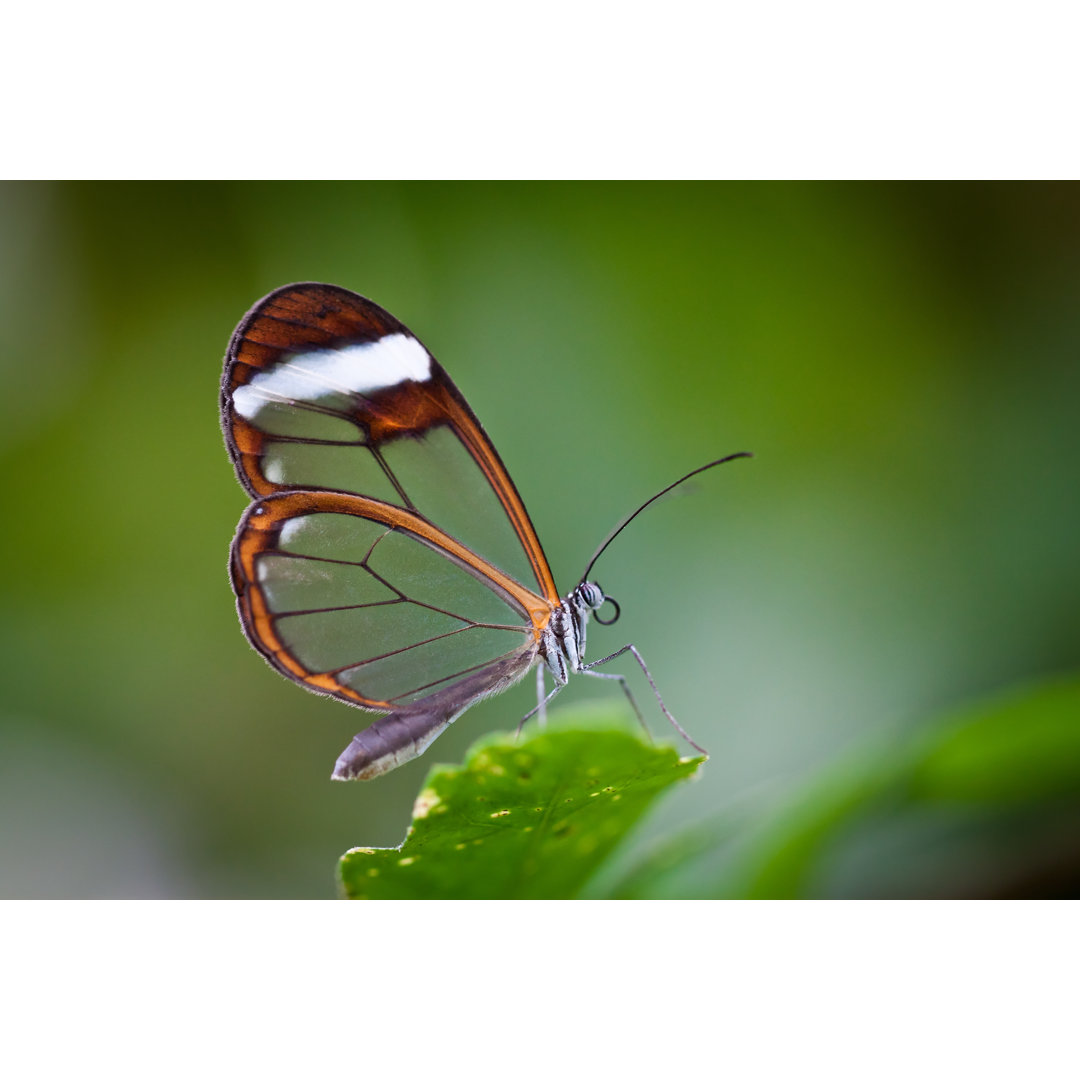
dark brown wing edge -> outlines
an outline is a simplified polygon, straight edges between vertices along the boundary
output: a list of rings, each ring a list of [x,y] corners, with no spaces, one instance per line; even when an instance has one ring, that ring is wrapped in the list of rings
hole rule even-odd
[[[256,453],[262,435],[231,411],[231,395],[239,387],[247,383],[253,374],[280,361],[289,354],[317,348],[335,348],[351,343],[370,342],[392,333],[410,333],[405,326],[379,306],[351,291],[338,286],[315,282],[301,282],[280,287],[258,300],[242,318],[233,332],[226,353],[220,393],[220,418],[226,445],[241,485],[254,497],[272,491],[257,485],[256,473],[245,465],[244,456]]]

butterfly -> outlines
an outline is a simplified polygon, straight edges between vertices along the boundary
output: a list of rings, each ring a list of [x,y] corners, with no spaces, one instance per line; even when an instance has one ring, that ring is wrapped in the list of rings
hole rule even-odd
[[[254,499],[241,517],[231,548],[230,575],[242,627],[251,644],[278,671],[307,689],[383,715],[355,737],[336,762],[333,779],[372,779],[415,757],[472,704],[509,687],[536,667],[537,705],[522,722],[545,708],[576,671],[618,682],[641,717],[624,675],[593,670],[628,651],[639,662],[667,719],[700,751],[667,710],[639,653],[632,644],[589,664],[584,659],[588,619],[614,623],[620,609],[588,575],[605,546],[642,510],[685,478],[744,453],[711,462],[664,489],[622,522],[597,550],[579,584],[561,598],[523,501],[490,439],[445,370],[402,323],[368,299],[336,285],[302,282],[277,289],[256,303],[235,329],[227,351],[221,393],[222,427],[239,482]],[[614,609],[610,619],[598,615],[606,602]],[[555,685],[546,691],[545,671]]]

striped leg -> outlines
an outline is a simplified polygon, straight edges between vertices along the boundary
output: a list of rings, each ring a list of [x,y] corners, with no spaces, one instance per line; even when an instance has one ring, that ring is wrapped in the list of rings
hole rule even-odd
[[[624,678],[620,676],[610,676],[590,670],[604,664],[616,658],[629,651],[634,657],[644,673],[663,713],[672,725],[689,745],[702,754],[708,756],[707,751],[693,740],[677,721],[667,708],[645,663],[637,649],[633,644],[627,644],[615,652],[603,658],[581,666],[580,670],[587,674],[598,675],[602,677]],[[624,688],[633,704],[633,699],[624,681]],[[635,704],[635,711],[642,717]]]

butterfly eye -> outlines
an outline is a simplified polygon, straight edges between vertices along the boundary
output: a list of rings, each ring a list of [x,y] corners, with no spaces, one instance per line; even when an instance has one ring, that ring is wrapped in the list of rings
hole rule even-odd
[[[596,584],[589,582],[583,582],[577,589],[577,598],[588,607],[594,610],[600,607],[603,603],[605,599],[602,589]]]

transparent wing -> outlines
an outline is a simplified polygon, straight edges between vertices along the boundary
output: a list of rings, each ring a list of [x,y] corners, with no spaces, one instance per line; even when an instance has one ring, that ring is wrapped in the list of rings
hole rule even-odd
[[[524,674],[537,655],[537,627],[550,615],[546,603],[496,568],[482,566],[468,549],[415,514],[371,499],[334,492],[287,492],[256,501],[243,517],[232,547],[232,578],[243,625],[252,643],[279,671],[308,687],[366,709],[401,712],[460,683],[469,683],[469,702],[483,693],[473,676],[492,665],[512,679]]]
[[[399,321],[370,301],[336,286],[310,283],[287,286],[262,299],[237,326],[228,351],[222,390],[222,417],[226,440],[241,483],[255,496],[298,490],[327,490],[361,495],[418,515],[553,604],[560,601],[546,558],[513,482],[474,414],[440,365]]]

